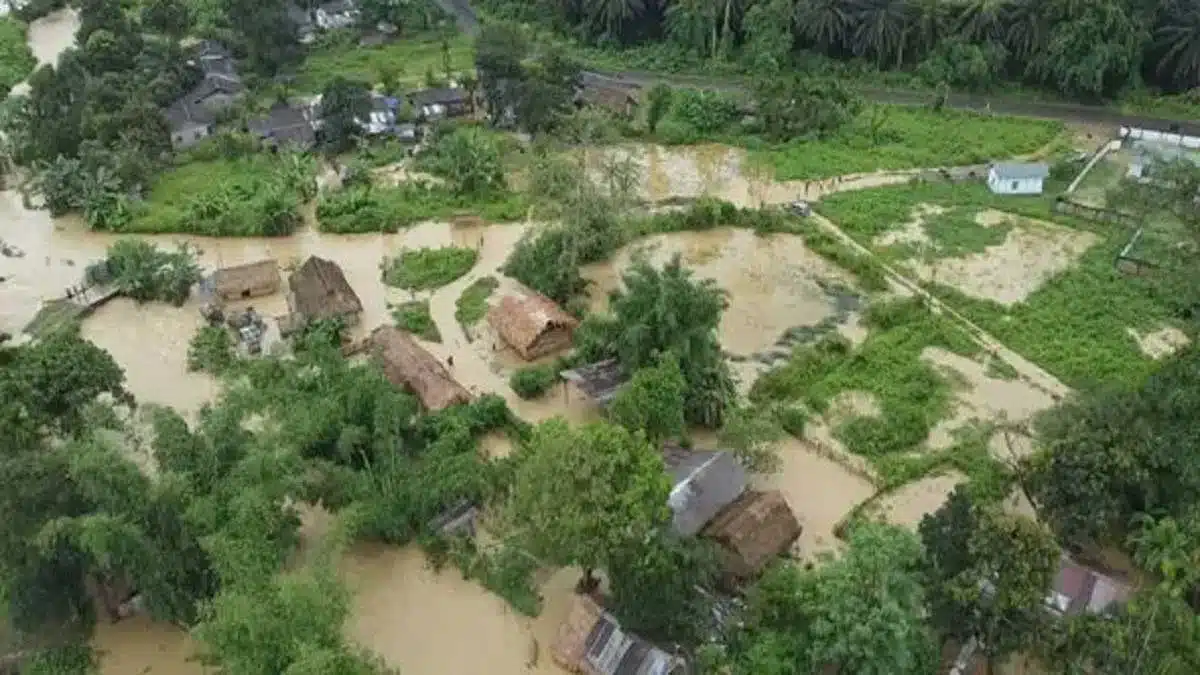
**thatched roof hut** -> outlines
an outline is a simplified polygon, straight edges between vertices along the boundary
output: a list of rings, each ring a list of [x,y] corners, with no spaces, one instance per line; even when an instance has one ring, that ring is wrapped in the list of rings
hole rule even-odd
[[[786,552],[801,535],[802,528],[780,491],[747,491],[722,511],[704,530],[703,535],[719,543],[725,555],[727,575],[733,580],[742,581],[754,578],[776,557]]]
[[[575,386],[586,395],[593,399],[602,406],[607,406],[613,399],[628,379],[616,359],[608,359],[561,372],[560,376]]]
[[[288,282],[291,293],[289,299],[292,311],[308,321],[340,317],[348,325],[356,324],[363,309],[361,301],[349,283],[340,267],[332,261],[311,255],[305,262],[290,275]]]
[[[568,672],[596,675],[674,674],[683,672],[684,662],[634,634],[625,632],[614,617],[603,609],[592,596],[576,595],[566,621],[561,625],[552,650],[552,660]]]
[[[386,376],[393,385],[413,391],[424,406],[431,411],[438,411],[455,404],[470,402],[471,398],[469,392],[454,380],[439,360],[423,348],[408,334],[392,326],[381,326],[373,331],[370,340],[375,355],[381,362]]]
[[[212,293],[222,300],[229,301],[258,297],[273,294],[281,288],[281,281],[277,263],[273,258],[221,269],[212,273],[211,282]]]
[[[518,352],[526,361],[570,347],[574,330],[580,324],[575,318],[563,311],[551,300],[539,294],[517,296],[505,296],[488,312],[488,321],[501,338]]]

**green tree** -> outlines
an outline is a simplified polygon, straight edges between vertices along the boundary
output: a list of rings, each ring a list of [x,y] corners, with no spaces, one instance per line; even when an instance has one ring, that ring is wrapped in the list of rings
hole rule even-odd
[[[333,78],[322,93],[321,104],[321,113],[322,125],[320,131],[321,141],[331,153],[339,153],[351,148],[363,132],[363,125],[370,115],[371,103],[369,91],[365,84],[340,77]]]
[[[247,55],[249,65],[263,75],[274,75],[300,55],[295,23],[288,17],[286,0],[220,0],[230,28]]]
[[[905,53],[910,47],[909,7],[905,0],[864,0],[854,8],[854,27],[850,42],[855,55],[866,58],[873,58],[881,69],[889,64],[899,67],[903,64]]]
[[[853,529],[844,555],[811,569],[785,563],[770,570],[748,591],[746,608],[729,642],[728,667],[731,675],[807,675],[828,667],[860,675],[915,675],[933,672],[936,651],[933,636],[924,621],[925,598],[920,578],[921,547],[915,536],[905,530],[871,522]]]
[[[658,124],[669,111],[672,103],[673,92],[669,85],[658,83],[648,91],[646,97],[646,122],[648,130],[652,135],[656,131]]]
[[[1049,532],[1029,518],[1004,514],[995,507],[974,504],[967,491],[959,487],[937,511],[924,517],[919,528],[926,552],[925,576],[933,626],[944,636],[952,636],[961,643],[975,637],[988,657],[997,658],[1029,649],[1049,627],[1044,602],[1056,572],[1061,553]]]
[[[755,85],[755,98],[759,115],[763,122],[767,134],[776,139],[783,140],[808,135],[822,136],[834,133],[853,121],[862,109],[862,99],[836,80],[781,76],[762,77]]]
[[[529,51],[529,44],[518,26],[505,22],[483,24],[475,46],[476,57],[475,62],[479,78],[479,85],[484,93],[489,118],[494,125],[504,121],[509,114],[514,114],[520,99],[519,85],[526,77],[524,63]]]
[[[1195,0],[1169,0],[1160,5],[1158,20],[1154,29],[1152,49],[1159,55],[1155,74],[1181,89],[1189,89],[1200,87],[1200,10]]]
[[[730,410],[727,414],[720,432],[720,446],[731,451],[748,470],[763,474],[773,473],[781,469],[781,460],[778,453],[778,444],[785,437],[785,432],[771,412],[753,408],[748,406],[740,406]]]
[[[684,430],[684,399],[686,387],[677,356],[669,352],[655,365],[637,370],[630,381],[621,389],[608,408],[608,414],[612,420],[633,432],[642,432],[651,442],[656,443],[680,436]]]
[[[1114,93],[1135,78],[1140,68],[1145,29],[1120,0],[1103,0],[1093,3],[1074,3],[1067,0],[1047,3],[1047,25],[1051,26],[1044,46],[1035,53],[1028,66],[1029,74],[1069,95],[1084,98],[1094,98]]]
[[[669,480],[663,468],[660,450],[640,436],[608,423],[594,423],[573,430],[562,418],[540,423],[520,449],[507,514],[516,535],[533,555],[546,564],[583,566],[587,585],[592,584],[592,569],[605,566],[628,545],[645,540],[670,519],[668,506]]]
[[[791,0],[761,0],[749,6],[742,21],[746,41],[745,48],[751,62],[759,73],[777,73],[785,66],[792,46],[792,34],[791,30],[793,7]]]
[[[720,571],[719,558],[712,543],[698,538],[682,539],[663,532],[640,545],[635,545],[618,552],[609,563],[611,609],[625,628],[646,638],[664,644],[698,645],[705,637],[712,622],[712,596],[697,589],[711,589],[716,582]]]
[[[725,304],[725,294],[710,280],[694,280],[677,255],[661,269],[657,269],[644,259],[636,261],[622,277],[623,290],[614,293],[610,306],[622,328],[616,339],[614,351],[623,367],[631,372],[655,364],[663,354],[675,353],[687,385],[685,418],[689,423],[715,427],[720,426],[727,406],[735,397],[733,381],[716,335]]]
[[[854,23],[853,8],[843,0],[797,0],[795,7],[795,25],[805,39],[814,44],[821,52],[830,53],[848,44]]]
[[[151,0],[142,6],[141,13],[141,21],[143,26],[164,34],[178,40],[185,36],[191,28],[192,18],[190,7],[179,0]]]
[[[431,172],[445,179],[448,185],[456,194],[479,196],[503,191],[505,186],[504,172],[499,150],[493,138],[478,128],[461,128],[438,138],[430,151],[431,157],[428,163]]]
[[[189,296],[193,286],[200,281],[201,275],[194,250],[185,244],[174,251],[162,251],[146,240],[128,238],[119,240],[110,246],[105,261],[88,267],[86,274],[89,280],[94,283],[115,285],[121,293],[141,302],[152,301],[165,301],[177,306],[183,304]]]

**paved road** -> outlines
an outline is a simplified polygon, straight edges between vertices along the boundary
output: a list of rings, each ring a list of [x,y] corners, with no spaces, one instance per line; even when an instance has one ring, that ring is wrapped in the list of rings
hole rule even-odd
[[[1039,102],[966,94],[952,94],[946,104],[952,108],[1010,115],[1033,117],[1117,127],[1122,125],[1183,132],[1200,136],[1200,120],[1180,121],[1147,116],[1127,115],[1107,107],[1079,104]],[[612,83],[643,87],[662,82],[670,84],[730,91],[744,91],[744,83],[734,79],[628,71],[617,72],[585,71],[583,77],[585,82]],[[902,105],[925,105],[930,99],[931,94],[923,92],[859,87],[858,91],[871,101]],[[443,9],[454,16],[459,29],[470,35],[475,35],[479,28],[479,21],[468,0],[436,0]]]

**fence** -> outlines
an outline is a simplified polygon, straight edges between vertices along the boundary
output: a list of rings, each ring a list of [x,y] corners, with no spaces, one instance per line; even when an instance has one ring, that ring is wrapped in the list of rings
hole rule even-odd
[[[1136,227],[1140,224],[1135,217],[1115,210],[1087,205],[1073,201],[1063,195],[1055,199],[1054,210],[1061,213],[1082,218],[1096,222],[1116,224],[1129,227]]]

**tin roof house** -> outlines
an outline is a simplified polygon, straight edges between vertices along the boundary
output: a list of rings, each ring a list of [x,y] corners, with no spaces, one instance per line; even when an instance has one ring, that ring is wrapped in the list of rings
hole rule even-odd
[[[634,634],[624,631],[615,617],[605,611],[595,599],[586,595],[576,595],[566,621],[561,625],[552,650],[552,657],[555,663],[570,672],[586,675],[681,675],[687,672],[686,662]]]
[[[455,87],[446,87],[414,91],[409,94],[408,98],[418,118],[422,120],[434,120],[465,115],[470,112],[470,96],[466,89]]]
[[[993,164],[988,168],[987,185],[993,194],[1018,195],[1029,195],[1042,194],[1045,180],[1049,175],[1049,164],[1041,163],[1006,162]]]
[[[1132,588],[1123,582],[1079,563],[1064,555],[1061,560],[1060,566],[1047,597],[1047,605],[1051,611],[1058,615],[1075,615],[1087,613],[1103,614],[1113,610],[1128,600],[1132,595]]]
[[[672,512],[672,531],[683,536],[692,536],[697,534],[726,507],[735,501],[746,490],[747,478],[745,470],[731,453],[723,451],[691,451],[672,443],[668,443],[663,446],[664,465],[672,480],[672,486],[668,501]]]
[[[165,111],[171,133],[172,145],[177,148],[189,147],[212,134],[219,114],[230,107],[245,92],[245,86],[237,72],[232,55],[220,42],[205,40],[199,43],[189,64],[202,72],[202,79],[198,84],[170,105]]]

